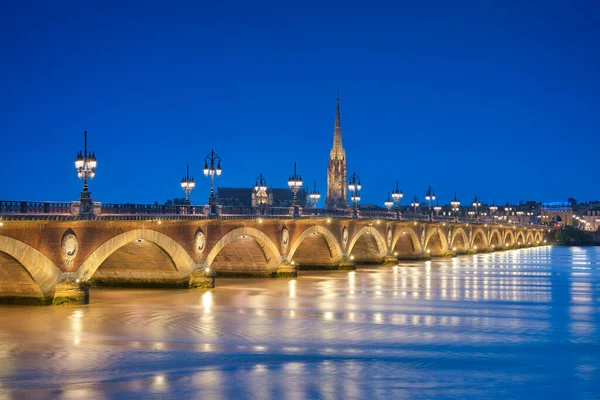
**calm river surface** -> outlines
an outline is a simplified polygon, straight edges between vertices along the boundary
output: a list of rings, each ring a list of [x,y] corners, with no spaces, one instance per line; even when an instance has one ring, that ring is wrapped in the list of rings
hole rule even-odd
[[[355,272],[303,272],[296,280],[218,279],[217,288],[210,291],[92,289],[90,305],[73,307],[0,307],[0,398],[49,398],[72,399],[93,398],[283,399],[520,398],[600,398],[600,249],[545,247],[421,263],[362,267]]]

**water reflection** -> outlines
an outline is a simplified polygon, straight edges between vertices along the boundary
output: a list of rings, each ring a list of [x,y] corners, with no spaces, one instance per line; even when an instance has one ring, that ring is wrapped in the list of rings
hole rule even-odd
[[[90,306],[71,308],[0,307],[0,397],[86,398],[145,397],[162,396],[200,398],[373,398],[428,397],[485,397],[498,392],[509,398],[541,397],[552,387],[551,397],[572,398],[583,392],[599,392],[598,325],[600,293],[598,282],[599,251],[594,248],[567,249],[546,247],[389,266],[366,266],[352,272],[309,272],[291,280],[218,280],[218,288],[206,292],[186,291],[94,289]]]

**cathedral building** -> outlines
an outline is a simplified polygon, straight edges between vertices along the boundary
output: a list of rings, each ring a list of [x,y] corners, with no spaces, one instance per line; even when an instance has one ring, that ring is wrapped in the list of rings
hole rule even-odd
[[[328,171],[327,191],[325,208],[330,209],[338,209],[347,208],[347,179],[346,156],[344,148],[342,146],[342,138],[340,118],[339,95],[336,100],[336,114],[334,130],[334,137],[333,146],[330,152]]]

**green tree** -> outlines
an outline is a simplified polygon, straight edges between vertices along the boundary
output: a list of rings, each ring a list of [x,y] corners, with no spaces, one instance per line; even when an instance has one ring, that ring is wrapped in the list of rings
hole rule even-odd
[[[572,226],[565,226],[556,232],[555,237],[559,245],[578,245],[584,242],[589,241],[586,232],[579,230]]]

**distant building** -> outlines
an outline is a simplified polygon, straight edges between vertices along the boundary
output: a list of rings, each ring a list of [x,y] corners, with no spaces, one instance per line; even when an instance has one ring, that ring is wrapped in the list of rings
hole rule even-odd
[[[541,222],[550,224],[553,223],[563,225],[573,225],[573,209],[570,202],[543,202],[541,208]]]
[[[597,231],[600,227],[600,210],[588,210],[584,216],[583,214],[583,218],[585,222],[585,228],[583,229],[590,231]]]
[[[256,207],[258,204],[256,193],[253,188],[243,188],[221,187],[217,189],[217,198],[220,204],[224,206],[245,207]],[[268,199],[266,205],[276,207],[288,207],[292,206],[293,200],[293,194],[289,189],[273,188],[267,189],[267,195]],[[307,197],[305,190],[300,190],[297,195],[298,204],[303,205],[306,203]]]

